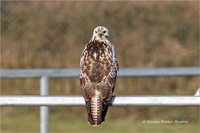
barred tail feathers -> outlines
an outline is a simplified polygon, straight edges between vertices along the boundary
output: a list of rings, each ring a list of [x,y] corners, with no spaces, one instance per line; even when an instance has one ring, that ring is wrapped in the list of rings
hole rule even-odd
[[[92,121],[93,121],[92,125],[94,126],[101,125],[102,121],[103,123],[102,118],[102,100],[101,93],[97,90],[96,89],[96,94],[93,98],[92,96],[90,103],[91,101],[91,107]]]

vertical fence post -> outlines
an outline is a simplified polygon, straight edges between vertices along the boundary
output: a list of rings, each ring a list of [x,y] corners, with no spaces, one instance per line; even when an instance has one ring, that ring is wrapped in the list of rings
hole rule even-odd
[[[47,106],[41,106],[40,109],[40,132],[43,133],[48,133],[49,125],[49,107]],[[40,95],[48,95],[49,91],[49,77],[45,76],[43,76],[42,78],[41,76],[40,83]]]
[[[200,88],[196,91],[195,96],[200,96]]]

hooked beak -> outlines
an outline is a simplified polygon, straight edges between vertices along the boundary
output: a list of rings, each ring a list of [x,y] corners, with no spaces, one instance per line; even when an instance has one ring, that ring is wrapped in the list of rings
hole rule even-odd
[[[103,34],[102,31],[98,31],[98,34],[101,38]]]

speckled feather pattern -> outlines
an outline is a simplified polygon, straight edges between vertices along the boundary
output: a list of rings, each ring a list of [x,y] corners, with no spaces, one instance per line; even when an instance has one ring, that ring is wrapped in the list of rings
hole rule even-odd
[[[82,93],[86,103],[86,105],[88,116],[88,122],[92,125],[94,126],[99,125],[103,122],[104,122],[106,114],[108,107],[108,103],[111,97],[114,90],[116,79],[118,67],[117,59],[115,54],[114,47],[110,42],[110,41],[106,39],[107,40],[100,41],[96,39],[93,37],[86,45],[82,53],[81,59],[80,62],[80,78]]]

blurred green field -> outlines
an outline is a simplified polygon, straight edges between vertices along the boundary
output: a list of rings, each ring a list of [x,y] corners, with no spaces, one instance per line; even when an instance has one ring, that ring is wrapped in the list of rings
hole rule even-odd
[[[30,2],[26,1],[15,2],[3,1],[1,4],[1,69],[24,69],[47,68],[79,68],[79,64],[80,56],[85,44],[91,39],[93,30],[96,26],[103,25],[109,29],[110,37],[110,41],[114,44],[120,68],[133,67],[139,68],[166,67],[182,67],[199,66],[200,62],[199,42],[199,1],[193,1],[189,2],[183,1],[175,2],[177,1],[154,2],[146,1],[142,2],[134,1],[94,1],[57,1],[45,1],[47,2],[34,1]],[[199,126],[200,122],[199,118],[200,116],[198,107],[109,107],[106,123],[100,127],[92,128],[87,123],[85,107],[51,107],[50,112],[50,132],[145,132],[179,132],[184,133],[193,132],[195,133],[200,132]],[[114,95],[194,95],[196,91],[200,86],[200,80],[198,76],[181,77],[158,77],[118,78],[117,81]],[[1,133],[20,132],[39,132],[39,107],[1,107]],[[40,95],[40,83],[39,79],[17,79],[1,79],[1,95]],[[81,95],[80,84],[78,78],[50,78],[50,95]],[[163,120],[169,120],[188,120],[190,124],[143,124],[142,120]]]
[[[50,107],[50,112],[49,123],[50,125],[49,132],[55,133],[62,132],[103,132],[101,133],[108,132],[135,132],[148,133],[152,132],[167,133],[165,132],[175,133],[179,132],[184,133],[199,133],[199,122],[192,120],[188,120],[186,112],[181,111],[189,108],[197,111],[192,114],[198,116],[199,108],[197,107],[172,107],[175,112],[173,113],[165,112],[166,107],[150,107],[151,110],[154,110],[155,108],[159,108],[163,109],[166,114],[163,116],[158,114],[155,118],[147,117],[143,117],[136,120],[133,119],[126,114],[120,115],[124,117],[121,117],[114,120],[110,117],[111,113],[109,113],[105,123],[103,125],[96,127],[91,127],[86,121],[85,107],[72,107],[80,111],[81,109],[81,115],[74,115],[74,110],[67,114],[64,113],[64,111],[59,113],[51,112],[54,110],[59,110],[59,108],[63,108],[67,110],[71,110],[71,107]],[[7,115],[3,115],[1,119],[2,133],[19,132],[40,132],[39,125],[40,125],[39,120],[39,107],[34,107],[30,108],[26,107],[2,107],[2,113]],[[177,124],[168,124],[142,123],[146,120],[154,120],[158,121],[165,120],[175,121],[176,120],[180,121],[185,120],[189,123]],[[125,107],[131,109],[130,113],[135,113],[135,107]],[[117,108],[120,110],[120,107],[110,107],[111,112]],[[12,110],[16,110],[13,114]],[[31,111],[31,113],[27,113],[27,111]],[[145,107],[146,109],[149,107]]]

